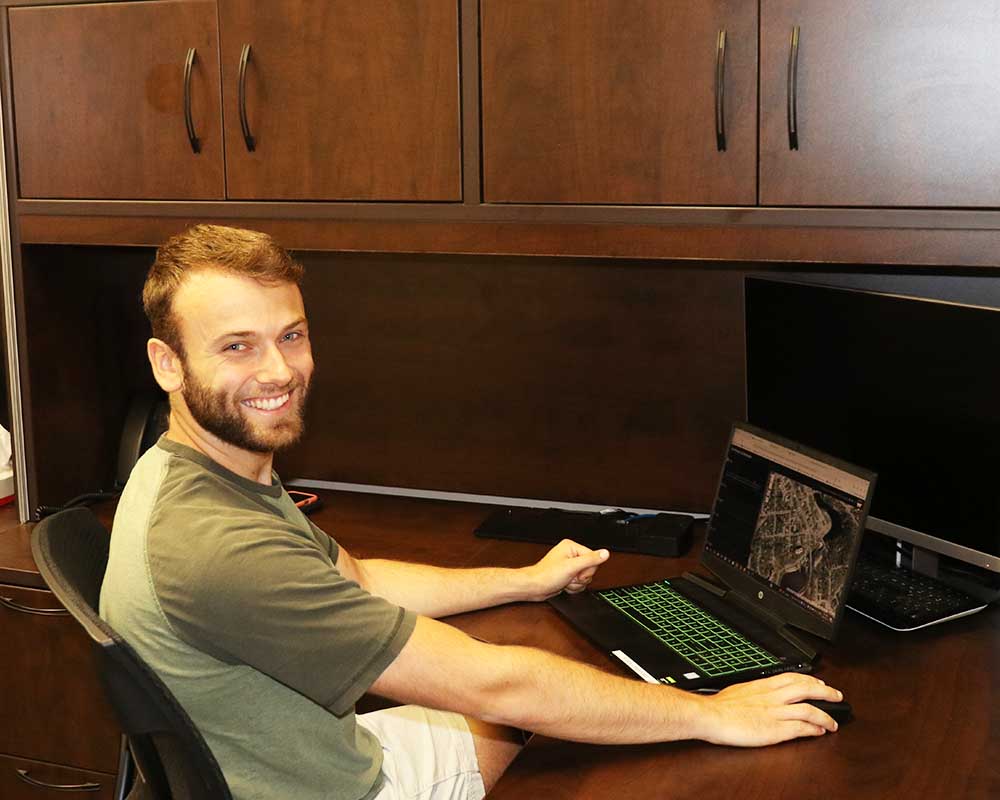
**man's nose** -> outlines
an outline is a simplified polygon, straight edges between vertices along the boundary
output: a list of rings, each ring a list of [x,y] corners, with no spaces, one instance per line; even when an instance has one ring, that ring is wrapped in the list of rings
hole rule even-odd
[[[268,384],[285,385],[291,380],[293,373],[280,349],[273,345],[263,350],[257,372],[257,381],[262,384]]]

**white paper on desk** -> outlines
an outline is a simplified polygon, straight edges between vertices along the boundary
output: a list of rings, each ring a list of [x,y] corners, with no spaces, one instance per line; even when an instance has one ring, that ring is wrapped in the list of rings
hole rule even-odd
[[[10,433],[2,426],[0,426],[0,475],[4,474],[2,468],[11,466],[12,458],[12,449]]]
[[[5,498],[14,494],[14,488],[11,439],[9,432],[0,425],[0,498]]]

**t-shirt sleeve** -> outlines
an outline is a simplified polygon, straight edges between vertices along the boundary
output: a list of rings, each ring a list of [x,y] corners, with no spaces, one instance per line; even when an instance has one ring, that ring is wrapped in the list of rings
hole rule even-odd
[[[249,514],[233,520],[206,520],[198,533],[199,553],[171,550],[169,535],[157,536],[152,528],[149,548],[151,577],[164,615],[179,636],[197,648],[227,663],[244,663],[268,675],[340,715],[347,713],[404,646],[414,628],[416,615],[367,592],[338,572],[322,539],[311,541],[285,522],[264,514]]]
[[[325,548],[333,563],[336,564],[339,554],[339,546],[334,538],[326,533],[311,521],[307,519],[315,539]]]

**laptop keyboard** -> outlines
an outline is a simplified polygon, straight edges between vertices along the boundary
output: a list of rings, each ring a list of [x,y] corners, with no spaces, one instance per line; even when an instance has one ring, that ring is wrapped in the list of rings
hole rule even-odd
[[[752,642],[683,596],[665,581],[651,584],[611,589],[595,592],[598,596],[640,625],[689,662],[705,676],[716,677],[750,669],[778,665],[780,660]]]

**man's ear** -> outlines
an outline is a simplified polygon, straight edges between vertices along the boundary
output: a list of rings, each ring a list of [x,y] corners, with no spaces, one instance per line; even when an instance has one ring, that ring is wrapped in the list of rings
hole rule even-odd
[[[166,342],[156,338],[150,338],[147,343],[147,354],[155,380],[164,391],[169,394],[178,391],[182,388],[184,380],[183,366],[180,358]]]

